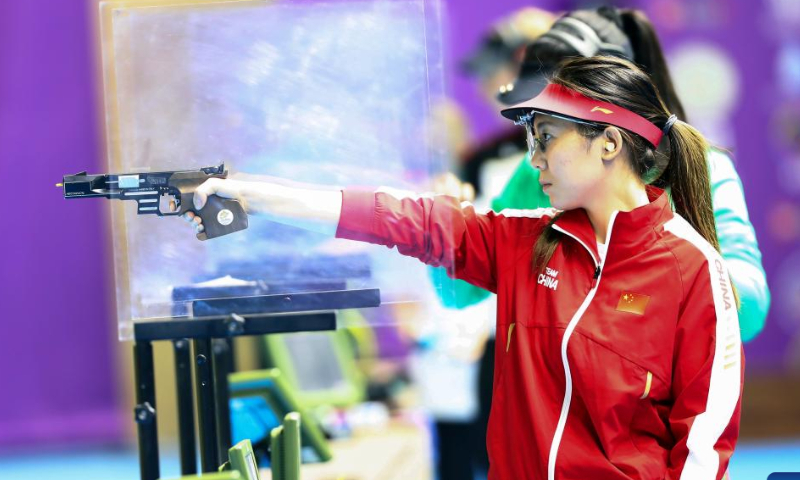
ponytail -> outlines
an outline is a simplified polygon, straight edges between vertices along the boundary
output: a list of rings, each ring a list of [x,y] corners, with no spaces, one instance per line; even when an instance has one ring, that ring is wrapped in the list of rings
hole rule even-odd
[[[677,115],[681,120],[686,121],[687,117],[673,85],[664,54],[653,25],[641,11],[633,9],[622,9],[618,11],[623,30],[630,41],[633,49],[634,61],[642,67],[649,75],[659,92],[669,111]]]
[[[670,160],[663,177],[671,189],[671,197],[677,214],[681,215],[716,251],[721,253],[716,228],[712,202],[707,154],[709,146],[704,137],[692,126],[681,121],[677,121],[668,132],[669,154]],[[731,278],[731,286],[737,309],[741,307],[740,298]]]
[[[688,124],[678,120],[672,127],[665,138],[668,142],[669,150],[669,162],[662,178],[671,190],[671,196],[676,212],[689,222],[696,231],[718,251],[720,248],[716,230],[710,186],[709,170],[707,159],[708,144],[703,136],[694,128]]]

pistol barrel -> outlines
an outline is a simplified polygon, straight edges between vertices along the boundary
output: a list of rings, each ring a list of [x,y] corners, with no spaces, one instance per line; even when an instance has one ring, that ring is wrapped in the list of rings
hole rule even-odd
[[[61,185],[63,192],[65,198],[94,197],[105,197],[109,195],[108,191],[109,189],[106,175],[87,175],[86,172],[82,172],[74,175],[68,175],[64,176]]]

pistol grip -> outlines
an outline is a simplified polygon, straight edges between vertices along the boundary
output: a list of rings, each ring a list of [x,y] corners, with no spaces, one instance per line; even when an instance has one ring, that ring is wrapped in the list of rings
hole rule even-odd
[[[248,217],[241,204],[238,200],[225,198],[215,195],[211,195],[203,208],[196,212],[202,220],[204,231],[197,234],[197,238],[202,241],[218,237],[246,229],[248,226]]]

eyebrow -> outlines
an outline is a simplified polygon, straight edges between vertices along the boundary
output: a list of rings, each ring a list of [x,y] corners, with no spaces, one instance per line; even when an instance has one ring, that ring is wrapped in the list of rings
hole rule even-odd
[[[539,122],[538,127],[541,128],[545,126],[555,127],[555,124],[549,121],[545,120],[541,121],[543,122]],[[537,128],[535,124],[533,126],[533,133],[536,134],[537,132]]]

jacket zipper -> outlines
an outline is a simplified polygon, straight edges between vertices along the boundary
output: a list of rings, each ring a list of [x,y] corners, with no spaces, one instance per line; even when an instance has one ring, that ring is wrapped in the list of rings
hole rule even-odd
[[[564,398],[556,430],[552,442],[548,460],[548,480],[555,480],[555,472],[556,460],[566,423],[572,396],[572,383],[571,372],[567,356],[567,347],[571,336],[578,323],[592,301],[598,288],[602,274],[602,265],[588,246],[575,236],[554,224],[553,228],[574,239],[586,249],[595,263],[595,271],[591,288],[581,305],[568,324],[562,340],[561,351],[562,362],[564,367],[566,384]],[[608,226],[606,244],[610,246],[610,242],[613,225],[618,211],[612,213]]]
[[[592,289],[595,288],[601,273],[601,266],[596,264],[596,268],[593,276],[592,285]]]

